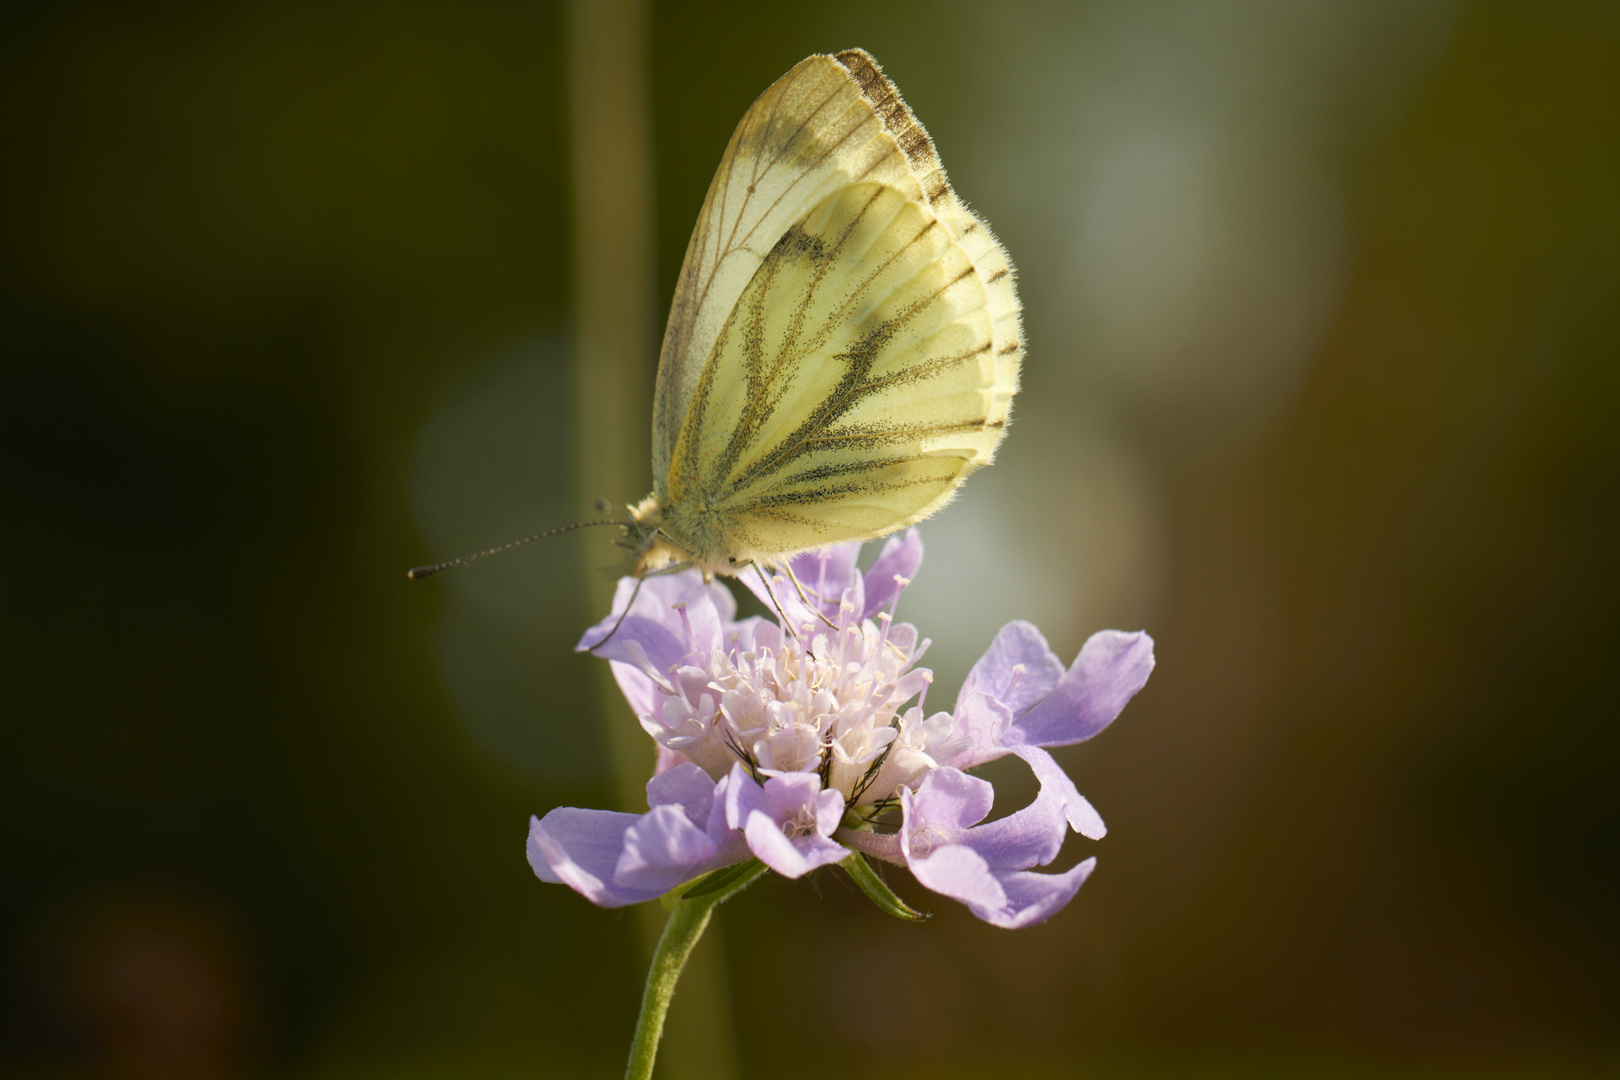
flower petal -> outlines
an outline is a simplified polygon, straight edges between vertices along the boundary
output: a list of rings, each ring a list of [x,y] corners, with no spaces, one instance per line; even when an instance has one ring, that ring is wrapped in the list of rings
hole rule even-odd
[[[593,652],[598,656],[642,670],[662,674],[678,664],[691,650],[683,627],[678,624],[672,628],[663,621],[632,614],[620,623],[617,617],[610,617],[588,630],[575,647],[576,652]]]
[[[951,742],[956,751],[941,761],[964,770],[1008,754],[1009,733],[1019,715],[1052,693],[1064,675],[1061,663],[1049,649],[1044,638],[1032,624],[1020,620],[1005,625],[965,679],[957,700]]]
[[[1106,835],[1106,827],[1100,816],[1085,797],[1079,793],[1072,780],[1056,761],[1046,750],[1036,747],[1015,747],[1012,752],[1028,763],[1042,785],[1041,791],[1043,796],[1050,791],[1061,800],[1063,813],[1070,827],[1087,839],[1100,840]]]
[[[999,927],[1014,929],[1042,922],[1066,906],[1095,867],[1096,858],[1090,858],[1062,874],[1019,872],[997,875],[1007,899],[1004,906],[995,910],[981,910],[969,905],[977,916]]]
[[[1052,693],[1015,722],[1004,738],[1007,746],[1018,744],[1047,747],[1068,745],[1089,739],[1106,727],[1145,683],[1154,666],[1153,641],[1145,632],[1126,633],[1112,630],[1097,632],[1087,641],[1074,664],[1064,676]]]
[[[1047,865],[1058,856],[1068,832],[1062,794],[1043,783],[1042,789],[1034,801],[1012,814],[970,829],[960,841],[980,854],[993,869],[1022,871],[1037,865]]]
[[[1029,873],[1030,866],[1048,864],[1058,855],[1073,814],[1072,799],[1086,805],[1060,768],[1043,750],[1029,749],[1018,752],[1029,760],[1043,786],[1034,802],[1006,818],[978,825],[989,811],[988,783],[949,767],[930,772],[916,792],[901,791],[902,824],[899,843],[907,864],[922,885],[964,902],[980,919],[1009,929],[1045,920],[1070,900],[1095,864],[1092,859],[1063,874]],[[868,845],[853,841],[851,845],[866,850]]]
[[[946,745],[957,750],[939,763],[965,770],[1004,756],[1011,751],[1003,744],[1013,721],[1011,710],[1003,703],[991,696],[980,692],[964,692],[959,697],[953,716],[953,729]]]
[[[658,743],[654,771],[657,776],[678,765],[690,762],[690,758],[685,754]]]
[[[631,708],[633,714],[638,715],[655,712],[657,707],[656,685],[650,676],[634,665],[620,661],[613,661],[610,667],[616,682]]]
[[[690,592],[672,606],[686,629],[689,653],[706,656],[723,645],[724,621],[721,612],[717,609],[711,587],[703,585],[699,577]],[[726,599],[734,606],[730,593],[725,592]]]
[[[703,587],[721,623],[730,623],[736,619],[736,599],[729,588],[717,580],[712,580]],[[691,570],[691,575],[701,582],[702,578],[701,574]]]
[[[627,621],[631,618],[645,618],[657,623],[668,608],[668,600],[680,586],[670,578],[656,579],[639,579],[627,576],[618,581],[608,616],[586,631],[576,646],[576,651],[593,650],[608,642],[609,635],[620,622],[621,616]]]
[[[728,590],[717,583],[705,584],[700,574],[695,571],[642,579],[638,593],[633,578],[621,578],[610,615],[588,630],[576,646],[576,651],[590,651],[608,659],[635,664],[639,661],[626,650],[626,643],[638,642],[652,662],[655,670],[661,672],[693,652],[705,653],[720,645],[723,625],[735,615],[735,602]],[[632,595],[636,598],[627,615],[624,608]]]
[[[794,879],[816,868],[848,857],[849,851],[828,837],[841,817],[844,802],[839,792],[820,790],[820,777],[812,773],[789,773],[772,777],[762,786],[755,782],[739,762],[725,780],[726,821],[731,829],[741,829],[752,852],[775,871]],[[802,832],[812,826],[814,832]]]
[[[695,764],[683,763],[653,777],[646,785],[649,807],[673,805],[682,809],[693,823],[701,825],[707,822],[714,798],[716,782]]]
[[[1058,686],[1064,674],[1062,662],[1049,648],[1044,637],[1033,624],[1022,620],[1009,623],[1001,629],[982,658],[975,665],[963,683],[962,697],[974,692],[982,693],[1002,703],[1016,717],[1050,695]]]
[[[902,793],[902,803],[909,798],[919,819],[931,823],[934,827],[956,831],[971,828],[986,818],[993,807],[994,789],[989,782],[954,768],[942,767],[929,772],[913,795],[907,791]]]
[[[1004,891],[982,856],[968,847],[957,845],[947,845],[936,850],[924,858],[911,860],[909,866],[917,880],[926,887],[968,905],[981,918],[991,921],[983,912],[1000,910],[1005,906],[1007,899]]]
[[[716,846],[678,805],[661,805],[642,816],[625,831],[622,851],[613,872],[614,885],[622,889],[644,889],[658,895],[719,865]]]
[[[626,832],[641,819],[638,815],[576,808],[557,808],[541,819],[532,819],[527,848],[529,863],[542,881],[567,884],[600,907],[619,907],[654,898],[664,890],[621,886],[612,881],[618,860],[624,849]]]
[[[880,834],[857,829],[841,828],[834,833],[835,838],[846,847],[900,866],[908,865],[902,847],[902,839],[900,833]]]
[[[749,814],[744,830],[749,849],[769,867],[788,878],[797,878],[814,869],[841,861],[849,855],[849,851],[828,837],[815,834],[790,838],[784,834],[780,824],[762,811],[756,810]]]
[[[733,765],[726,778],[727,788],[724,794],[725,801],[726,823],[729,829],[738,830],[743,828],[750,813],[758,809],[770,815],[773,801],[767,799],[765,790],[748,772],[740,762]],[[788,774],[780,779],[791,783],[794,774]],[[802,774],[808,777],[812,774]]]
[[[836,617],[847,592],[852,589],[857,590],[851,601],[859,611],[862,605],[862,579],[855,567],[860,545],[856,542],[804,553],[792,560],[791,565],[794,575],[805,589],[811,601],[829,616]]]
[[[923,558],[924,551],[918,530],[912,527],[901,537],[890,537],[885,543],[878,557],[864,575],[865,602],[861,614],[861,618],[870,618],[888,607],[904,588],[897,579],[914,580]]]

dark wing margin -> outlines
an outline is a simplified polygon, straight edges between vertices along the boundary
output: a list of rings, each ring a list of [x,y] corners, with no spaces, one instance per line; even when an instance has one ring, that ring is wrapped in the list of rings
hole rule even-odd
[[[952,192],[932,139],[873,57],[863,49],[850,49],[838,53],[833,56],[849,73],[891,137],[904,154],[923,189],[924,196],[932,207]]]

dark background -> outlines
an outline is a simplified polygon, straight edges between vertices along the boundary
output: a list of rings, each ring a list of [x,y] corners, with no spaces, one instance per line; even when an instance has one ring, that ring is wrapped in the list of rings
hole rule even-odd
[[[652,5],[649,36],[661,299],[668,296],[694,215],[730,130],[754,96],[806,53],[863,45],[880,59],[934,135],[960,192],[995,226],[1020,268],[1030,345],[1018,422],[997,465],[923,532],[931,556],[904,615],[935,640],[941,707],[1002,620],[1030,616],[1069,660],[1091,629],[1147,627],[1158,641],[1159,670],[1116,727],[1060,757],[1110,823],[1097,874],[1068,909],[1043,927],[1005,933],[897,877],[897,888],[938,915],[921,929],[884,920],[837,876],[758,886],[722,915],[742,1076],[1600,1075],[1617,1063],[1617,649],[1620,627],[1620,10],[1611,4],[1159,4]],[[589,665],[569,649],[588,622],[574,548],[532,549],[443,582],[406,586],[402,568],[570,519],[584,496],[570,487],[581,439],[567,413],[572,285],[566,11],[543,3],[63,4],[10,10],[0,28],[4,166],[0,572],[0,1076],[612,1077],[621,1067],[643,974],[636,920],[534,880],[521,854],[527,815],[558,805],[614,806],[605,746]]]

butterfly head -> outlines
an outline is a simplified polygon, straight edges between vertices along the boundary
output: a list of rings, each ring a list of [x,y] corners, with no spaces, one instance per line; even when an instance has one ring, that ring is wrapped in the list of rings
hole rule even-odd
[[[627,515],[622,524],[625,534],[621,544],[631,552],[631,573],[638,578],[676,565],[691,565],[693,557],[675,543],[665,530],[665,516],[663,508],[656,495],[649,495],[639,504],[626,507]]]
[[[741,566],[750,565],[759,557],[728,543],[723,519],[710,508],[693,504],[694,500],[664,502],[655,492],[636,505],[627,507],[627,516],[622,524],[626,536],[619,542],[631,552],[631,574],[640,577],[669,570],[696,567],[708,580],[716,575],[735,575]]]

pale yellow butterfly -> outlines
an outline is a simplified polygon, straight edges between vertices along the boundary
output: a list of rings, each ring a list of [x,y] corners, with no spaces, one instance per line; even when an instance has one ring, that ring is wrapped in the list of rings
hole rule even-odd
[[[926,518],[950,501],[968,473],[990,462],[1003,435],[1018,383],[1023,344],[1011,260],[983,222],[952,191],[929,136],[870,55],[859,49],[804,59],[763,93],[740,121],[712,182],[685,255],[661,352],[653,417],[653,492],[623,522],[637,577],[668,567],[693,565],[708,575],[785,566],[792,555],[838,543],[878,538]],[[417,579],[575,527],[569,526],[408,573]]]
[[[837,543],[875,539],[926,518],[950,501],[968,473],[990,462],[1007,424],[1022,354],[1020,311],[1010,259],[986,226],[953,193],[928,135],[870,55],[859,49],[804,59],[763,93],[739,123],[709,189],[685,255],[660,356],[653,421],[653,493],[631,510],[628,530],[638,576],[673,564],[694,565],[706,574],[735,573],[745,565],[782,566],[793,554]]]

